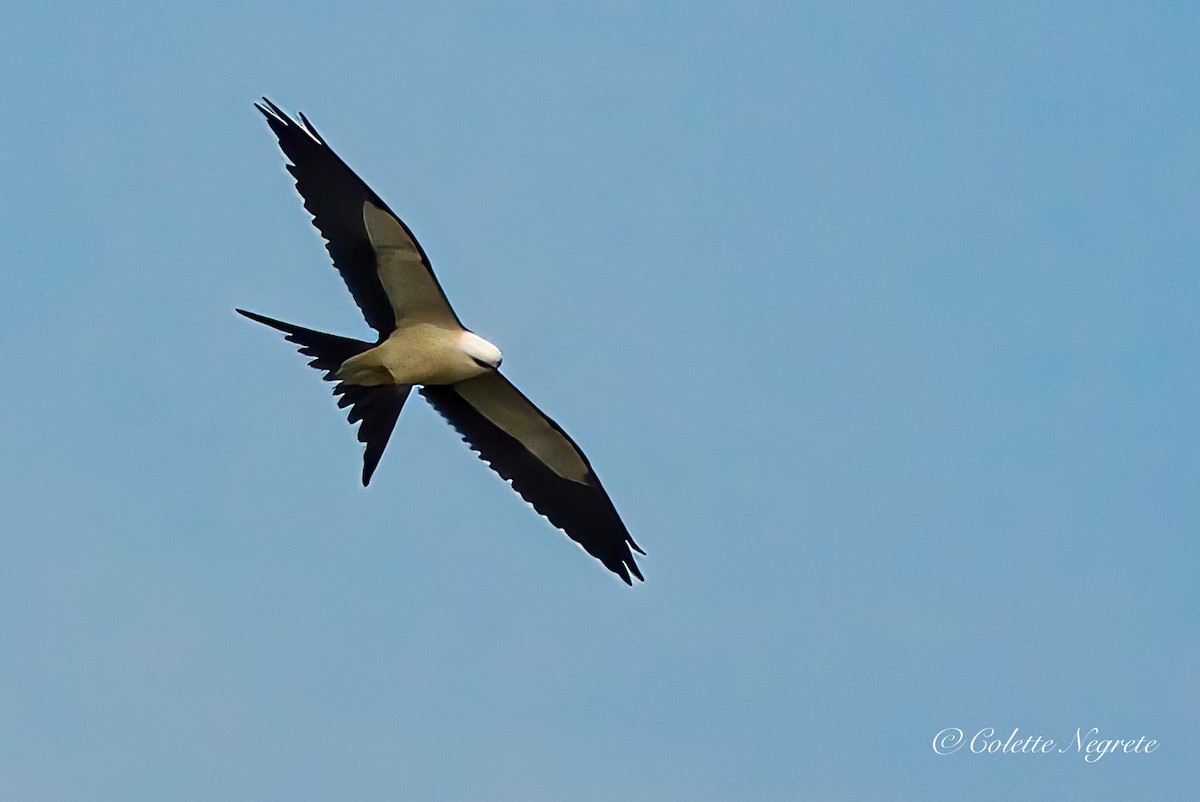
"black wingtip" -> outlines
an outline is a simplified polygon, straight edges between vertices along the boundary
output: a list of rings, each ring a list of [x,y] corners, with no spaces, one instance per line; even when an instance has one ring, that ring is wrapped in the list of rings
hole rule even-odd
[[[311,122],[303,112],[298,112],[298,116],[302,124],[302,126],[311,137],[320,145],[326,145],[326,144]]]
[[[632,560],[628,563],[628,567],[630,571],[638,580],[643,582],[645,581],[644,577],[641,572],[637,565],[632,561]],[[632,585],[632,582],[629,583]]]
[[[298,123],[278,106],[264,96],[261,104],[257,103],[253,104],[264,116],[277,135],[282,138],[290,129],[297,129],[301,131],[318,145],[327,146],[325,142],[308,119],[302,112],[297,114],[300,122]]]
[[[633,586],[631,576],[642,582],[646,581],[631,553],[626,550],[626,557],[615,555],[607,559],[600,559],[604,566],[628,585]]]
[[[287,115],[274,103],[264,96],[261,99],[267,108],[257,103],[254,104],[259,111],[269,118],[273,117],[281,121],[287,121]]]

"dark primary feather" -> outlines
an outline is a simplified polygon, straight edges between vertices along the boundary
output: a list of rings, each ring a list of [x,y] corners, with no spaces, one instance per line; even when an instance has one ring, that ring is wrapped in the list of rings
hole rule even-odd
[[[359,423],[357,438],[365,447],[362,479],[364,486],[368,484],[387,444],[403,406],[411,390],[411,385],[363,386],[337,382],[333,391],[338,398],[338,406],[344,409],[349,407],[348,420],[351,424]],[[309,365],[323,372],[325,381],[336,381],[334,374],[345,360],[372,347],[370,343],[320,332],[276,320],[254,313],[238,309],[239,314],[285,333],[285,339],[298,345],[300,354],[312,357]]]
[[[433,275],[428,259],[409,229],[324,141],[304,116],[300,115],[303,125],[297,123],[264,97],[266,107],[256,104],[276,136],[282,151],[291,163],[287,168],[296,180],[296,186],[315,225],[326,241],[328,252],[369,325],[379,333],[381,341],[396,328],[395,314],[377,274],[376,256],[363,221],[363,205],[367,200],[396,217],[415,245],[426,268]]]
[[[630,575],[643,579],[632,553],[632,549],[644,554],[632,539],[595,474],[589,469],[588,484],[581,484],[559,476],[531,453],[517,440],[493,424],[461,396],[452,385],[427,385],[418,390],[493,470],[510,483],[515,491],[537,511],[627,583],[632,584]],[[562,429],[547,418],[551,425],[573,444]]]

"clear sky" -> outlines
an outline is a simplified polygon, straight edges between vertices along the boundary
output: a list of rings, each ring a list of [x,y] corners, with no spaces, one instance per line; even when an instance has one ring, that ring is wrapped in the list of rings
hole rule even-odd
[[[1200,7],[1186,3],[351,3],[17,3],[0,25],[0,355],[0,800],[611,800],[1046,798],[1185,798],[1200,779],[1200,591]],[[359,486],[360,447],[318,375],[274,333],[234,315],[234,305],[339,334],[369,334],[295,195],[272,136],[251,103],[261,95],[306,114],[417,233],[463,321],[505,350],[505,372],[582,444],[640,545],[646,584],[629,589],[535,515],[417,398],[409,402],[370,489]],[[990,728],[1069,743],[1077,731],[1161,742],[1153,754],[1111,754],[1090,765],[1077,754],[934,754],[938,732]]]

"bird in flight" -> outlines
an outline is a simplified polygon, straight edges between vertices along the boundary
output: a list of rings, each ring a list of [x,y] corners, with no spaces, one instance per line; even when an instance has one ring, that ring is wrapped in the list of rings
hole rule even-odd
[[[302,113],[298,123],[265,98],[257,107],[277,138],[299,192],[332,259],[369,326],[379,334],[374,343],[315,331],[239,309],[241,315],[281,331],[334,386],[333,392],[365,446],[362,483],[368,485],[413,386],[458,432],[464,441],[533,508],[628,584],[643,578],[631,550],[644,554],[633,540],[583,452],[570,437],[500,373],[500,349],[464,327],[449,304],[424,251],[406,224],[340,159]]]

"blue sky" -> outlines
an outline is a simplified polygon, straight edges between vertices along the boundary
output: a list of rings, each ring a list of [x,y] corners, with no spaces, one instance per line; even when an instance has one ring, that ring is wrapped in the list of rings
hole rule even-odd
[[[0,230],[6,247],[0,332],[7,384],[0,408],[0,798],[14,800],[1183,798],[1196,787],[1200,433],[1200,65],[1200,13],[1189,4],[665,3],[554,4],[216,3],[182,8],[128,1],[96,7],[18,1],[0,29]],[[235,316],[234,305],[345,335],[368,333],[294,194],[271,135],[250,104],[262,94],[310,119],[417,233],[463,321],[505,350],[505,372],[583,445],[641,546],[647,583],[630,590],[538,518],[420,400],[409,403],[370,489],[359,487],[360,447],[316,374],[274,334]],[[1069,741],[1078,728],[1162,743],[1154,754],[1114,754],[1090,766],[1077,755],[935,755],[937,732],[988,728]]]

